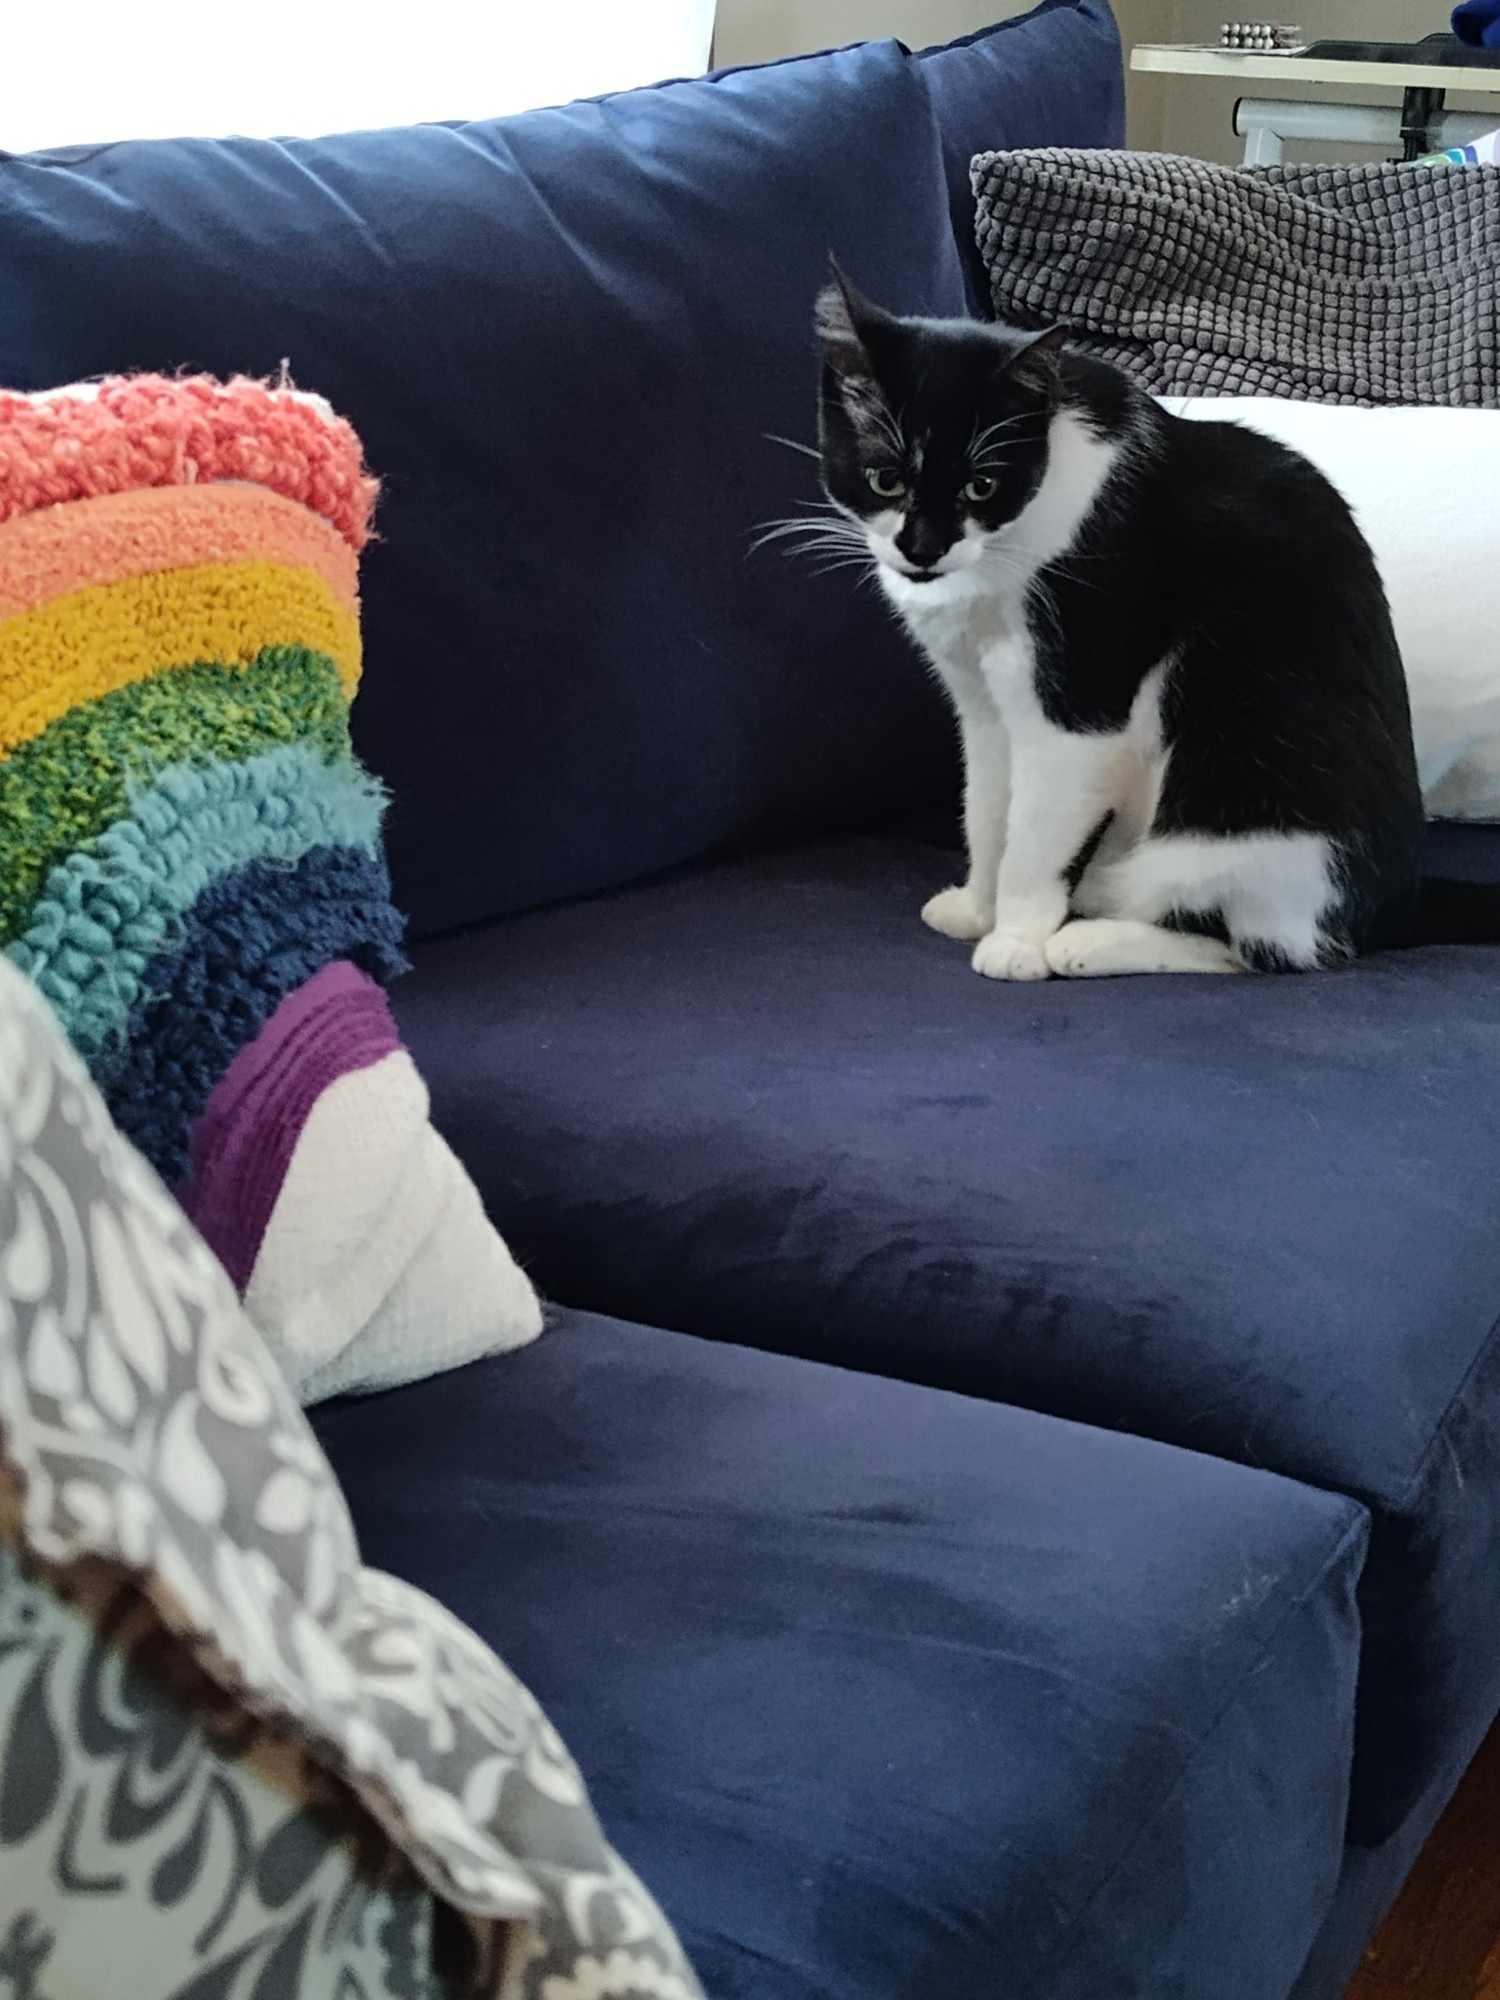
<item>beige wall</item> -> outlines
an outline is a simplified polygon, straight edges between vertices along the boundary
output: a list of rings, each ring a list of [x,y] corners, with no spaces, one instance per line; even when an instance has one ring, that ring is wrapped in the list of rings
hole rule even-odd
[[[761,61],[891,34],[917,48],[941,42],[1026,9],[1027,0],[818,0],[718,0],[714,58],[720,65]],[[1251,0],[1113,0],[1125,42],[1212,42],[1225,18],[1293,18],[1310,36],[1411,40],[1447,26],[1450,0],[1287,0],[1281,8]],[[1127,81],[1129,142],[1134,146],[1232,161],[1239,159],[1243,143],[1233,136],[1231,120],[1235,98],[1246,94],[1332,97],[1332,90],[1299,90],[1294,83],[1241,86],[1209,80],[1130,75]],[[1287,147],[1287,158],[1359,159],[1380,157],[1372,151],[1321,143]],[[1485,102],[1453,91],[1448,99],[1451,108],[1485,110]],[[1396,103],[1399,93],[1344,91],[1342,97]]]
[[[718,0],[713,60],[722,65],[763,61],[893,35],[914,48],[948,41],[987,24],[1026,11],[1032,0],[1027,0],[895,0]]]

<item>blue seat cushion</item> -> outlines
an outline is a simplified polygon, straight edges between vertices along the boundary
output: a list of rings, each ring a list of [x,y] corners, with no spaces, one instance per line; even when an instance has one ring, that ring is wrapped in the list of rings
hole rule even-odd
[[[579,1760],[607,1833],[664,1903],[714,2000],[1140,2000],[1141,1995],[1277,2000],[1289,1991],[1339,1870],[1357,1652],[1354,1592],[1368,1523],[1358,1507],[1259,1472],[938,1392],[581,1315],[564,1314],[534,1347],[381,1396],[322,1407],[313,1422],[349,1497],[365,1560],[420,1584],[481,1633],[526,1680]]]
[[[1360,1498],[1374,1510],[1353,1832],[1374,1841],[1396,1827],[1450,1740],[1500,1701],[1500,1115],[1500,954],[1480,948],[1395,953],[1335,974],[1279,979],[1166,978],[1008,986],[975,977],[966,951],[919,923],[922,899],[953,876],[955,857],[916,842],[870,839],[804,848],[680,876],[425,945],[392,997],[445,1129],[540,1286],[569,1303],[1031,1406],[1257,1465]]]

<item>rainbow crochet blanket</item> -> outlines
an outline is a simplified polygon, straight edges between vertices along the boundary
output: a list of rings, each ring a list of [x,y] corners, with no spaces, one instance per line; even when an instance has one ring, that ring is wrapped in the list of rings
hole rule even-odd
[[[183,1199],[303,1386],[352,1386],[337,1357],[383,1314],[382,1351],[413,1341],[424,1270],[450,1308],[453,1289],[437,1258],[471,1281],[464,1318],[471,1352],[496,1344],[485,1286],[537,1330],[535,1299],[484,1218],[469,1182],[428,1123],[426,1095],[395,1030],[379,984],[401,968],[400,929],[381,848],[382,790],[352,756],[348,716],[361,662],[357,572],[377,493],[354,431],[317,398],[258,382],[141,376],[30,396],[0,393],[0,946],[48,997],[125,1133]]]

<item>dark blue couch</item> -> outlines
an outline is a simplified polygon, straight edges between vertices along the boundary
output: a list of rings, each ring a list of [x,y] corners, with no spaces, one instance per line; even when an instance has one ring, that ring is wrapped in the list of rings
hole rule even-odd
[[[368,669],[356,729],[393,793],[391,859],[417,942],[396,1006],[448,1131],[510,1240],[559,1309],[537,1348],[319,1416],[370,1559],[421,1583],[472,1622],[534,1685],[582,1761],[610,1834],[665,1902],[718,2000],[1333,2000],[1500,1701],[1500,1442],[1492,1323],[1500,1306],[1500,1013],[1488,951],[1411,952],[1314,979],[993,986],[916,920],[922,898],[952,876],[953,732],[922,667],[868,591],[752,545],[757,526],[813,501],[811,302],[830,252],[889,305],[946,314],[978,305],[966,163],[981,148],[1120,142],[1119,42],[1102,0],[1050,0],[1032,16],[917,58],[890,42],[511,120],[289,144],[145,144],[0,162],[0,381],[29,388],[127,366],[292,371],[352,417],[387,484],[365,578]],[[1478,833],[1446,860],[1500,874]]]

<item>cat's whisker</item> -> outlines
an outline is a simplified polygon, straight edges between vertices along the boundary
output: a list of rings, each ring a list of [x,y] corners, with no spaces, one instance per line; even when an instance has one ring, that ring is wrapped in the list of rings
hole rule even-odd
[[[857,538],[863,546],[863,534],[851,524],[846,525],[836,516],[819,515],[815,516],[794,516],[767,523],[756,534],[747,553],[752,554],[772,542],[794,537],[833,536],[845,537],[852,542]]]
[[[819,577],[830,575],[838,571],[853,569],[859,572],[863,578],[873,581],[874,577],[873,567],[869,560],[861,562],[850,556],[837,561],[828,563],[811,569],[808,574]]]
[[[774,528],[856,528],[856,522],[852,522],[842,507],[829,500],[813,500],[809,504],[821,510],[815,514],[778,514],[749,531],[753,534]]]
[[[801,528],[785,528],[762,537],[758,546],[771,541],[804,541],[822,543],[834,543],[859,548],[867,547],[866,537],[857,530],[845,529],[832,522],[807,523]]]
[[[845,560],[867,562],[872,559],[868,543],[862,535],[820,534],[782,542],[778,552],[785,556],[799,560],[831,555]]]
[[[821,523],[784,523],[769,527],[758,533],[749,546],[752,553],[772,542],[790,537],[821,531]]]
[[[888,444],[897,457],[904,457],[906,448],[901,431],[899,418],[893,418],[890,412],[882,407],[872,407],[869,414],[878,435]]]
[[[991,424],[972,437],[968,449],[968,454],[972,462],[974,455],[983,450],[990,439],[1027,421],[1025,416],[1011,416]]]
[[[968,468],[972,473],[981,470],[987,465],[997,463],[1003,465],[1011,461],[1015,440],[1003,440],[998,443],[988,445],[969,457]]]
[[[871,562],[872,558],[868,550],[857,550],[850,548],[805,549],[795,552],[799,557],[813,558],[818,557],[828,557],[840,562],[863,563]]]
[[[821,453],[817,448],[777,434],[763,433],[765,439],[816,460],[821,459]]]

